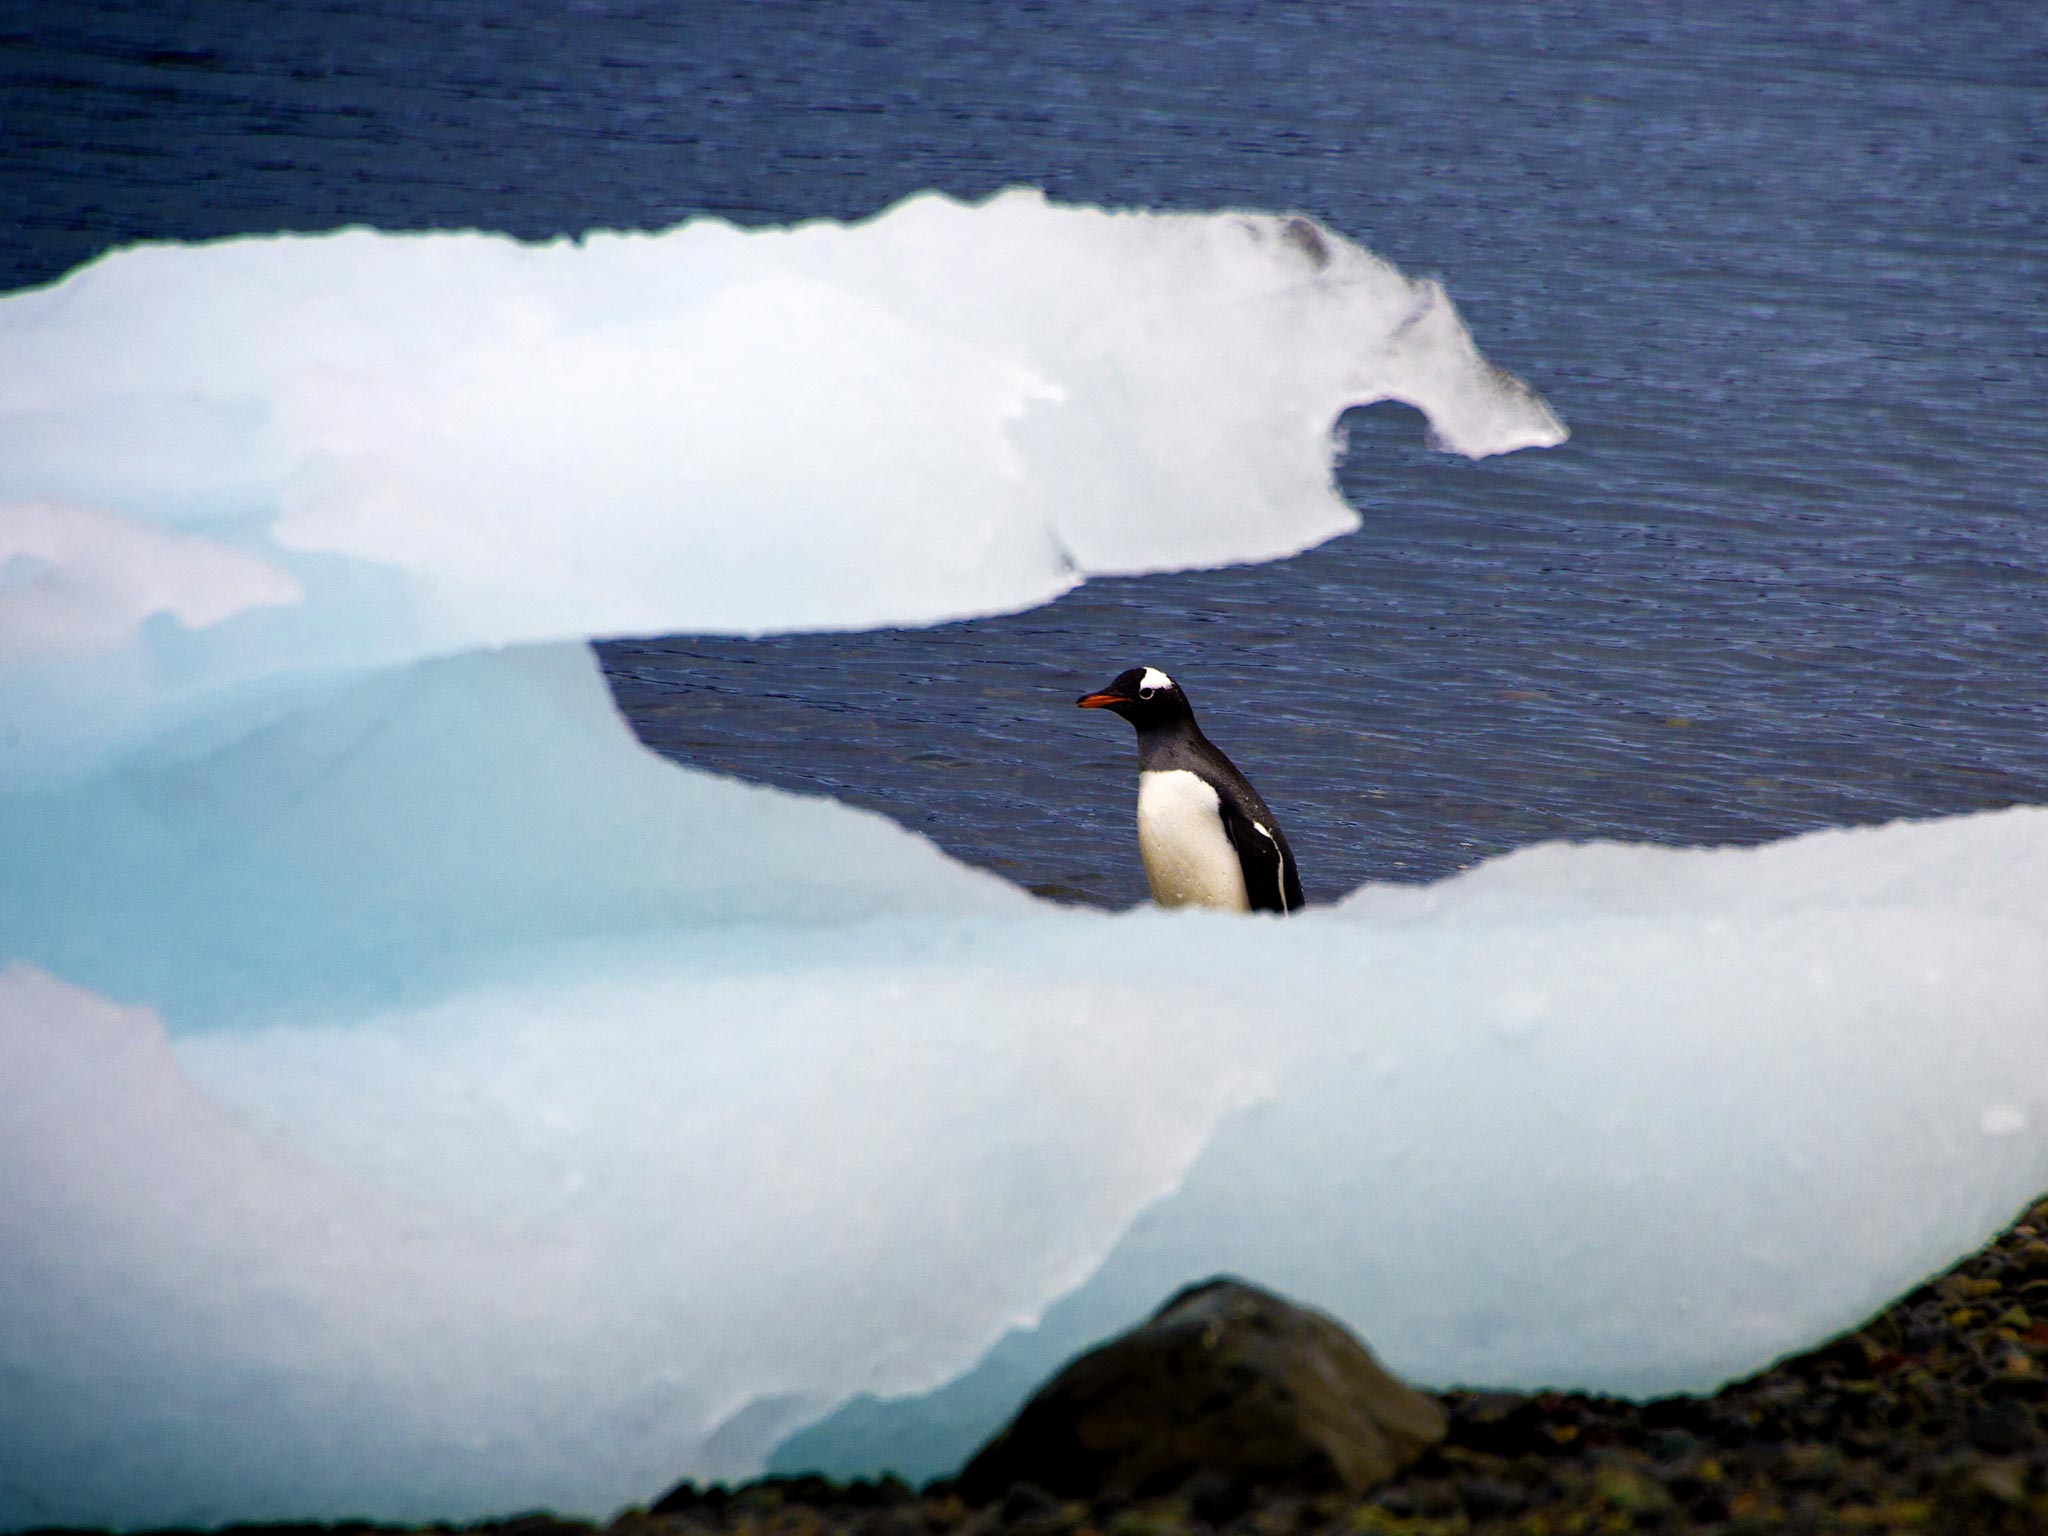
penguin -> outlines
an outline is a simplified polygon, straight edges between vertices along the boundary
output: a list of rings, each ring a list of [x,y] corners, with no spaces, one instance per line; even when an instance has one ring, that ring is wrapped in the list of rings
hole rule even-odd
[[[1224,754],[1200,730],[1184,693],[1169,676],[1149,666],[1121,672],[1106,688],[1079,698],[1080,709],[1110,708],[1134,724],[1139,752],[1138,828],[1140,851],[1154,900],[1163,907],[1194,905],[1230,910],[1293,913],[1304,905],[1297,867],[1285,835],[1260,795]]]

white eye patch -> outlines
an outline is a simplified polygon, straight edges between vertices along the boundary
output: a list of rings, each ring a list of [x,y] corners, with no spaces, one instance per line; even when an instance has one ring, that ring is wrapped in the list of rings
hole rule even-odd
[[[1140,697],[1149,697],[1160,690],[1170,689],[1174,687],[1172,679],[1165,674],[1148,666],[1144,671],[1140,681]]]

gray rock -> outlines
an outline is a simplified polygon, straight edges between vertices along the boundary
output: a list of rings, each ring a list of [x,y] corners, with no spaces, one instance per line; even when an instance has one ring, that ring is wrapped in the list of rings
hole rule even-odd
[[[1258,1487],[1359,1493],[1392,1475],[1443,1437],[1446,1421],[1437,1404],[1387,1373],[1359,1340],[1331,1318],[1239,1281],[1219,1277],[1175,1295],[1150,1321],[1065,1365],[961,1471],[957,1491],[970,1502],[988,1502],[1018,1483],[1031,1483],[1061,1498],[1148,1497],[1177,1490],[1199,1475]]]

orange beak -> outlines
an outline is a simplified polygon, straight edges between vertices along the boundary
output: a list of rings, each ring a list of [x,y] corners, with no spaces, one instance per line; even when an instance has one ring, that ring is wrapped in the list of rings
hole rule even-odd
[[[1107,692],[1098,692],[1083,697],[1077,701],[1077,707],[1086,709],[1107,708],[1126,701],[1122,696]]]

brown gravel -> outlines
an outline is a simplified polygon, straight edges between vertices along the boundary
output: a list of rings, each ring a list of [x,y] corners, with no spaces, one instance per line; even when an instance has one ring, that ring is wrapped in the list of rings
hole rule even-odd
[[[609,1526],[609,1536],[1167,1536],[1216,1529],[1238,1536],[1466,1536],[1604,1536],[1632,1532],[1910,1532],[1936,1536],[2048,1534],[2048,1199],[2043,1199],[1994,1243],[1845,1336],[1707,1398],[1670,1398],[1643,1404],[1565,1394],[1446,1393],[1441,1400],[1451,1423],[1443,1445],[1364,1499],[1290,1498],[1200,1479],[1171,1499],[1066,1503],[1024,1486],[987,1508],[970,1508],[941,1483],[918,1494],[898,1483],[831,1485],[817,1479],[771,1480],[738,1489],[677,1490],[650,1512],[631,1511]],[[478,1536],[589,1536],[592,1526],[537,1515],[461,1528]],[[365,1536],[371,1526],[233,1528],[247,1536]]]

